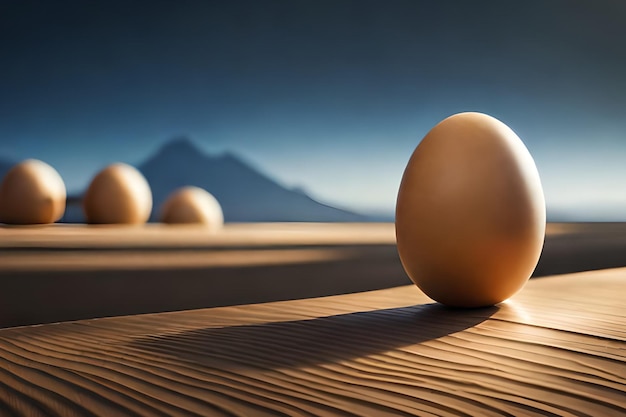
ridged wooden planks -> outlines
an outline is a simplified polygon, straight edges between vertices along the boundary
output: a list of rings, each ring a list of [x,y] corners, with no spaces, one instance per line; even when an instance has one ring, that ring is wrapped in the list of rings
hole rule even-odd
[[[577,415],[602,416],[626,414],[626,268],[544,278],[531,281],[519,295],[497,307],[467,311],[446,309],[432,303],[413,286],[330,297],[83,321],[0,330],[0,415],[358,415],[369,416],[402,415]]]

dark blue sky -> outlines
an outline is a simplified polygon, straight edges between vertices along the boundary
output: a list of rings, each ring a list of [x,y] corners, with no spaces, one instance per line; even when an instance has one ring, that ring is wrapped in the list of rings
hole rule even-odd
[[[286,185],[301,185],[323,201],[363,210],[392,210],[403,168],[417,143],[437,121],[459,111],[483,111],[501,119],[516,131],[535,156],[551,209],[577,212],[581,217],[626,219],[626,3],[620,0],[436,1],[317,1],[0,1],[0,154],[15,159],[34,157],[48,161],[61,172],[70,190],[80,189],[104,165],[114,161],[139,162],[170,137],[186,133],[208,152],[235,151]]]

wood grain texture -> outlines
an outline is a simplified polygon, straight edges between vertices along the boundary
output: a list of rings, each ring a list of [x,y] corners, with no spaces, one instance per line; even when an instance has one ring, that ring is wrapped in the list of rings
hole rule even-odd
[[[119,229],[95,228],[0,228],[5,248],[0,254],[0,280],[3,286],[0,316],[38,310],[37,318],[88,311],[92,314],[133,311],[133,300],[143,310],[171,306],[173,298],[181,308],[198,308],[216,300],[225,306],[184,311],[86,320],[0,329],[0,416],[171,415],[222,416],[305,415],[385,416],[390,415],[495,415],[626,416],[626,267],[532,279],[513,299],[489,309],[453,310],[434,304],[414,286],[394,281],[404,279],[398,264],[389,224],[373,227],[288,225],[282,230],[259,224],[249,233],[237,225],[216,239],[194,229],[176,233],[151,227],[130,233]],[[559,270],[589,268],[577,254],[601,244],[611,256],[590,258],[588,262],[622,263],[623,225],[550,225],[544,266]],[[40,301],[22,307],[8,288]],[[391,288],[348,294],[356,288],[369,289],[377,285]],[[49,299],[59,293],[65,306]],[[110,306],[118,293],[121,306]],[[334,296],[319,297],[321,288]],[[267,231],[271,244],[262,239]],[[214,299],[203,294],[214,291]]]
[[[626,268],[532,280],[518,296],[496,307],[476,310],[450,310],[431,303],[413,286],[312,299],[80,321],[0,330],[0,415],[230,415],[514,415],[602,416],[626,414],[626,321],[625,304]]]

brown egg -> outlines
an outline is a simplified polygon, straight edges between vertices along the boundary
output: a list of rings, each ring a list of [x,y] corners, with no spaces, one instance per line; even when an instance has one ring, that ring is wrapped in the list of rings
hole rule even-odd
[[[66,190],[64,182],[56,170],[49,165],[39,160],[29,159],[14,166],[5,176],[0,187],[0,222],[11,224],[43,224],[52,223],[60,219],[65,212],[66,200]]]
[[[503,123],[488,115],[477,113],[460,113],[443,120],[427,134],[412,155],[405,170],[399,190],[396,209],[396,228],[397,246],[402,263],[411,280],[431,298],[446,305],[460,307],[477,307],[493,305],[507,299],[523,287],[535,268],[543,246],[546,216],[544,196],[538,172],[530,153],[515,133]]]
[[[152,209],[152,196],[150,186],[142,174],[131,166],[121,163],[117,163],[109,166],[95,176],[87,190],[83,200],[83,209],[87,223],[98,224],[144,224],[148,219]]]
[[[176,224],[203,224],[213,230],[217,230],[221,228],[223,224],[223,215],[221,207],[217,200],[208,192],[198,187],[188,186],[175,191],[171,194],[163,204],[161,208],[161,221],[165,223]]]

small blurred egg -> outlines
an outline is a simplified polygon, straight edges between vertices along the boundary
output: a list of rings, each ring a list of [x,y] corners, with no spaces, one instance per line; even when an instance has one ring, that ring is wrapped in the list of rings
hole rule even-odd
[[[62,178],[54,168],[40,160],[28,159],[12,167],[5,176],[0,187],[0,222],[11,224],[43,224],[52,223],[60,219],[65,212],[66,200],[66,189]]]
[[[161,207],[161,221],[165,223],[176,224],[203,224],[213,230],[217,230],[221,228],[223,224],[223,213],[220,205],[213,195],[200,188],[192,186],[187,186],[174,191],[166,200]]]
[[[503,123],[493,117],[479,113],[461,113],[449,117],[438,124],[428,133],[414,151],[405,170],[398,194],[396,209],[396,233],[398,250],[403,266],[411,279],[426,295],[439,302],[454,307],[477,307],[494,305],[510,297],[523,287],[536,267],[544,242],[546,214],[544,197],[539,175],[532,156],[517,135]]]
[[[121,163],[116,163],[107,167],[96,175],[90,183],[83,200],[83,209],[87,223],[98,224],[144,224],[148,219],[152,209],[152,195],[150,187],[144,176],[134,167]]]

